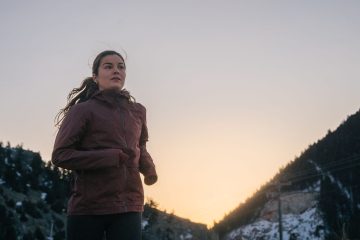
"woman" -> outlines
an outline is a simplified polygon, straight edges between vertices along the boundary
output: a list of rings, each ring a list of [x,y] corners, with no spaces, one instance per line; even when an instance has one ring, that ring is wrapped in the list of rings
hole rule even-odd
[[[139,172],[143,173],[145,184],[152,185],[158,180],[153,161],[146,149],[146,142],[148,138],[145,107],[135,101],[123,87],[126,75],[126,67],[123,56],[114,51],[103,51],[93,61],[92,72],[93,76],[85,79],[79,88],[74,89],[69,93],[67,106],[58,113],[56,126],[60,126],[56,137],[52,154],[52,163],[59,167],[71,170],[74,176],[67,211],[67,240],[82,240],[101,239],[105,233],[107,240],[118,239],[129,239],[134,240],[141,239],[141,214],[143,210],[144,200],[143,188]]]

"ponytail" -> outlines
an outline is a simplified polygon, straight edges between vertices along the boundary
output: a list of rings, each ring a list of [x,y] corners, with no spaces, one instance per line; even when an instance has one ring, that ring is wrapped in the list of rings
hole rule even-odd
[[[96,91],[99,89],[97,84],[94,82],[92,77],[87,77],[89,78],[84,79],[79,88],[76,88],[72,89],[67,98],[68,103],[67,104],[64,108],[59,111],[55,118],[55,127],[59,127],[60,126],[62,121],[67,114],[68,110],[74,105],[78,103],[87,101],[92,95]]]

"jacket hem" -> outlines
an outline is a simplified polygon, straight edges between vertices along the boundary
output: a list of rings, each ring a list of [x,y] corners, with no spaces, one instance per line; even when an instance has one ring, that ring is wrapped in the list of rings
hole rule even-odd
[[[76,211],[72,210],[68,210],[67,215],[99,215],[112,214],[130,212],[143,212],[144,210],[144,206],[142,205],[132,205],[128,206],[123,206],[113,207],[105,209],[85,209]]]

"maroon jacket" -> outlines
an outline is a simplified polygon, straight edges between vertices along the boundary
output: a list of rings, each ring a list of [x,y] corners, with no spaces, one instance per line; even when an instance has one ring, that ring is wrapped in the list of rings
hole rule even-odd
[[[107,90],[96,91],[89,100],[73,105],[68,112],[61,125],[56,137],[52,154],[52,161],[54,165],[66,169],[73,170],[74,176],[70,198],[68,202],[68,215],[98,214],[107,214],[133,211],[142,212],[144,203],[144,193],[139,171],[144,175],[146,184],[150,185],[158,181],[153,161],[146,149],[146,142],[148,138],[146,123],[146,108],[138,103],[130,102],[127,96],[117,90]]]

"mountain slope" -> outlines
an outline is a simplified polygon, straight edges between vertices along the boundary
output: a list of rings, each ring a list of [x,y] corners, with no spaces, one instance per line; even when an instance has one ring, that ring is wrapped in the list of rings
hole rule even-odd
[[[308,147],[302,154],[287,165],[257,192],[250,198],[233,210],[214,226],[214,230],[218,232],[221,239],[277,239],[273,228],[279,229],[279,220],[278,207],[273,207],[272,211],[268,212],[268,216],[263,214],[270,202],[278,203],[279,195],[281,202],[286,200],[286,195],[310,193],[314,194],[313,200],[306,204],[302,198],[289,200],[289,204],[295,208],[303,206],[302,212],[286,211],[286,204],[281,207],[282,212],[283,232],[284,239],[340,239],[345,236],[352,238],[360,238],[360,189],[360,111],[353,115],[348,117],[334,132],[329,131],[325,137]],[[304,236],[306,225],[314,225],[308,236]],[[256,235],[249,237],[249,232],[254,233],[255,230]],[[310,218],[304,219],[303,213]],[[305,213],[314,213],[309,215]],[[234,234],[239,232],[243,234]]]

